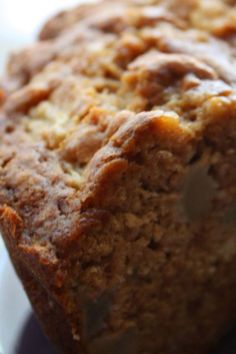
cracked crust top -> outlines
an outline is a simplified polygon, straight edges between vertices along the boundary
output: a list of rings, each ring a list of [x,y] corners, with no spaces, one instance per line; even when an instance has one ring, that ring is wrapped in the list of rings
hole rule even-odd
[[[163,128],[156,133],[162,137],[165,126],[176,140],[184,138],[198,139],[210,122],[211,113],[213,122],[224,111],[234,115],[236,102],[235,93],[236,71],[234,39],[236,29],[234,20],[236,15],[233,1],[205,1],[201,0],[181,1],[169,0],[165,1],[104,1],[96,5],[84,5],[56,16],[45,25],[41,32],[39,41],[33,46],[11,56],[0,94],[1,112],[1,144],[0,151],[1,171],[1,185],[0,198],[1,204],[10,206],[20,214],[27,231],[24,241],[26,245],[32,237],[41,242],[48,238],[48,227],[51,231],[50,242],[63,235],[63,239],[72,234],[73,228],[78,229],[77,225],[85,195],[89,192],[88,179],[95,185],[94,166],[102,165],[105,159],[113,159],[115,155],[128,159],[123,148],[128,145],[128,135],[133,135],[141,120],[143,129],[150,124],[150,117],[163,118]],[[114,142],[123,140],[119,147]],[[94,16],[99,11],[101,16]]]
[[[158,189],[165,192],[176,185],[181,163],[184,167],[194,161],[202,144],[230,157],[236,138],[235,126],[236,112],[236,9],[234,1],[212,0],[149,0],[112,1],[107,0],[94,5],[84,5],[58,15],[47,22],[35,44],[10,57],[0,92],[0,222],[6,238],[16,257],[23,252],[26,264],[31,265],[36,278],[55,293],[61,303],[71,301],[63,298],[58,290],[69,279],[64,266],[69,251],[73,256],[73,246],[81,240],[88,229],[97,228],[107,217],[109,210],[125,208],[128,201],[115,193],[117,177],[122,182],[122,174],[134,163],[139,166],[142,149],[157,149],[161,152],[160,161],[169,160],[177,165],[175,158],[180,162],[173,175],[165,165],[168,183],[159,176]],[[231,171],[217,177],[220,184],[225,187],[225,175],[235,175],[235,165]],[[189,218],[195,218],[203,211],[193,210]],[[208,180],[206,185],[211,193],[214,188]],[[223,139],[225,127],[227,125],[227,138]],[[152,175],[148,175],[149,183],[152,184]],[[106,254],[105,246],[99,252]],[[206,172],[199,171],[200,177]],[[235,195],[233,190],[231,203]]]
[[[31,47],[11,56],[0,94],[1,113],[0,180],[1,185],[0,202],[12,208],[19,214],[24,226],[23,243],[30,243],[33,237],[39,244],[49,238],[49,245],[60,238],[64,240],[77,230],[86,193],[90,193],[88,184],[96,185],[94,168],[117,155],[126,159],[124,148],[128,143],[128,134],[135,135],[135,127],[140,125],[140,113],[143,129],[150,124],[150,117],[166,119],[168,128],[174,141],[178,141],[182,135],[196,140],[211,123],[225,112],[230,112],[230,116],[235,117],[236,91],[235,8],[233,1],[212,1],[195,0],[178,2],[174,0],[162,1],[104,1],[96,5],[85,5],[56,16],[45,25],[41,32],[39,41]],[[122,142],[118,147],[114,145],[117,139]],[[163,129],[156,134],[164,135]],[[131,144],[129,153],[135,146]]]

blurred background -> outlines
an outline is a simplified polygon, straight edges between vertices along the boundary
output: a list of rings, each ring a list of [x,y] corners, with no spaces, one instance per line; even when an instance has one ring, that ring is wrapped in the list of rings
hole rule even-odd
[[[8,52],[14,49],[16,49],[28,44],[36,37],[40,27],[45,20],[53,14],[61,10],[75,5],[82,2],[92,2],[89,0],[82,1],[78,0],[42,0],[38,1],[28,0],[0,0],[0,69],[2,70]]]

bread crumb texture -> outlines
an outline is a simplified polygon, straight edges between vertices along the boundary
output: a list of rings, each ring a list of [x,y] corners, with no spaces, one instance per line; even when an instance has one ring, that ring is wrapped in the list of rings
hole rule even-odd
[[[219,340],[236,320],[236,152],[236,2],[232,0],[105,0],[93,5],[86,4],[59,14],[46,23],[34,45],[11,55],[0,87],[0,227],[13,262],[46,333],[64,354],[210,354]]]

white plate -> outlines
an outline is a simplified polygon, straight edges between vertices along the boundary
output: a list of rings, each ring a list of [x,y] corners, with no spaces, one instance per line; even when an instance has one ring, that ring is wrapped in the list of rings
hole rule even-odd
[[[0,264],[0,354],[15,354],[15,349],[17,342],[19,336],[24,323],[29,315],[31,310],[30,305],[25,294],[23,289],[15,273],[8,257],[6,250],[4,249],[1,255]]]

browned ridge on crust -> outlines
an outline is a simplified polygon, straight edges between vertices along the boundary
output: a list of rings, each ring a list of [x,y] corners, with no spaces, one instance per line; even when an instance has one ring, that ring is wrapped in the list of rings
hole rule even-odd
[[[84,5],[59,14],[47,22],[35,44],[11,56],[0,88],[0,227],[12,260],[46,333],[63,354],[212,354],[218,341],[236,320],[236,119],[236,3],[229,0],[147,0],[113,1],[105,0],[96,4]]]

